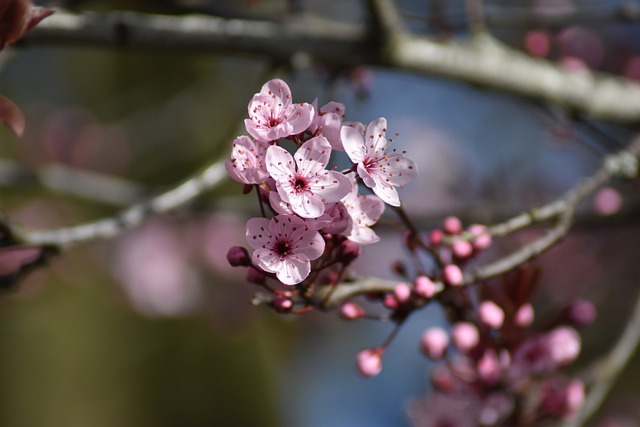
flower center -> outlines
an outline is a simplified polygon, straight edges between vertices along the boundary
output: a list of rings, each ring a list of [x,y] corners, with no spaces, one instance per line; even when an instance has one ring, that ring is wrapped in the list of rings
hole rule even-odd
[[[299,192],[303,192],[307,190],[308,186],[308,180],[304,177],[300,176],[296,176],[292,183],[294,191]]]
[[[282,122],[281,118],[272,116],[269,120],[268,124],[270,128],[271,127],[275,127],[281,123]]]
[[[277,241],[274,247],[275,252],[277,252],[281,257],[285,257],[290,254],[291,249],[288,241]]]
[[[368,172],[370,172],[373,170],[377,169],[378,164],[375,158],[373,158],[368,156],[363,159],[362,164],[363,168]]]

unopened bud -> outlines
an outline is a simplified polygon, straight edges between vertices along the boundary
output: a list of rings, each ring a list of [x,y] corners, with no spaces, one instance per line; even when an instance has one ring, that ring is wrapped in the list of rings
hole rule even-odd
[[[357,243],[353,242],[349,240],[345,240],[340,244],[340,248],[338,258],[343,264],[349,264],[358,257],[361,253],[361,246]]]
[[[574,378],[567,386],[565,390],[565,410],[563,415],[565,418],[569,418],[576,414],[580,409],[584,403],[585,399],[585,392],[584,383],[580,380]]]
[[[327,205],[325,212],[327,214],[331,217],[331,222],[321,230],[326,233],[333,234],[339,234],[345,231],[349,225],[352,220],[344,204],[340,202],[332,203]]]
[[[445,330],[439,327],[432,327],[424,331],[421,340],[421,348],[424,354],[434,361],[440,359],[444,356],[449,344],[449,337]]]
[[[265,284],[266,280],[266,275],[261,271],[256,268],[252,266],[248,268],[246,278],[248,282],[253,283],[260,285],[261,285]]]
[[[469,233],[474,236],[472,242],[471,240],[472,245],[475,250],[483,250],[488,248],[492,243],[492,237],[488,230],[486,226],[478,224],[474,224],[469,227],[468,230]]]
[[[239,246],[232,246],[228,251],[227,256],[227,260],[231,266],[235,267],[240,266],[249,266],[251,262],[250,257],[246,248]]]
[[[459,259],[464,259],[469,257],[473,252],[473,248],[472,244],[465,240],[457,240],[451,245],[451,249],[454,256]]]
[[[443,281],[448,284],[452,286],[460,286],[463,282],[463,274],[461,270],[458,266],[453,264],[449,264],[444,267],[443,272]]]
[[[359,318],[364,317],[366,313],[362,307],[354,302],[349,302],[342,305],[339,310],[339,314],[343,319],[348,320],[353,320]]]
[[[436,291],[436,286],[431,279],[426,276],[418,276],[414,283],[414,290],[416,294],[421,297],[427,299],[431,298],[435,295]]]
[[[467,353],[478,345],[480,338],[478,330],[472,323],[466,322],[458,322],[452,326],[452,335],[454,343],[459,350],[463,353]]]
[[[290,298],[283,295],[278,295],[273,299],[272,304],[276,311],[283,314],[291,312],[293,306],[293,302]]]
[[[459,218],[453,216],[449,216],[444,219],[442,223],[442,228],[445,233],[452,235],[459,235],[462,231],[462,224]]]
[[[443,234],[442,230],[438,229],[434,230],[432,230],[428,235],[428,239],[431,246],[435,247],[439,246],[442,242]]]
[[[596,308],[590,301],[584,300],[577,300],[567,307],[565,311],[566,321],[572,325],[580,327],[589,325],[595,320],[596,314]]]
[[[398,283],[394,289],[394,294],[397,301],[401,304],[409,300],[409,299],[411,295],[411,288],[405,283]]]
[[[382,368],[383,347],[377,347],[372,349],[365,349],[358,353],[356,360],[356,368],[360,374],[366,377],[372,377],[378,375]]]
[[[394,294],[389,293],[384,296],[383,301],[383,305],[388,308],[392,309],[396,309],[398,306],[398,302]]]
[[[502,378],[502,368],[495,352],[493,349],[487,349],[477,363],[477,371],[480,378],[487,384],[494,384]]]
[[[447,367],[443,366],[438,366],[432,370],[430,377],[434,389],[445,392],[450,391],[454,386],[456,381],[451,371]]]
[[[488,300],[481,303],[478,309],[478,314],[481,321],[486,325],[491,328],[495,329],[499,329],[502,325],[504,321],[505,316],[504,312],[495,302]]]
[[[550,331],[546,337],[546,344],[550,352],[550,358],[560,366],[566,365],[574,361],[580,353],[581,347],[581,340],[579,335],[575,329],[566,326],[562,326]]]
[[[516,325],[520,327],[525,327],[530,326],[533,322],[535,314],[533,306],[529,303],[526,303],[517,309],[514,320]]]

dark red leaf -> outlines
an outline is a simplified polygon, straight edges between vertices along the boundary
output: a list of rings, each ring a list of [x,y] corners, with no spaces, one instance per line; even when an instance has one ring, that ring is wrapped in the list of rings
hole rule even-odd
[[[25,118],[21,109],[9,99],[0,95],[0,119],[16,136],[21,137],[25,128]]]

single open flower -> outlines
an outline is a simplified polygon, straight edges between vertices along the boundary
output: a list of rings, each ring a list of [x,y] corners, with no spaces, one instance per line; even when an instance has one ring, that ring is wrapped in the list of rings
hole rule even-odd
[[[246,184],[260,184],[266,181],[269,176],[265,164],[265,157],[268,146],[266,142],[254,141],[248,137],[243,135],[238,137],[233,141],[231,159],[226,161],[225,166],[227,171],[231,178],[238,182]]]
[[[304,132],[312,122],[314,111],[313,107],[307,103],[296,104],[292,102],[291,92],[287,84],[282,79],[272,79],[262,86],[260,93],[255,94],[248,106],[249,119],[245,119],[245,125],[247,132],[257,140],[267,142]]]
[[[247,239],[249,243],[255,250],[252,256],[253,262],[265,271],[274,273],[281,282],[287,285],[294,285],[303,281],[310,274],[310,261],[319,258],[324,251],[325,243],[320,234],[302,219],[294,215],[278,215],[270,220],[265,218],[251,218],[247,224]]]
[[[285,150],[278,146],[269,146],[266,155],[266,169],[275,181],[278,194],[283,201],[288,204],[293,212],[304,218],[317,218],[324,213],[326,203],[337,202],[349,193],[351,187],[349,179],[338,172],[326,170],[332,148],[326,138],[319,136],[311,139],[304,143],[297,151],[294,158]]]
[[[379,118],[369,123],[364,136],[355,127],[343,126],[341,130],[341,139],[345,150],[353,163],[357,163],[357,172],[365,184],[369,187],[385,202],[393,206],[400,206],[399,198],[396,187],[401,187],[411,181],[417,174],[416,164],[402,153],[396,153],[394,149],[390,154],[385,152],[387,147],[386,130],[386,118]]]

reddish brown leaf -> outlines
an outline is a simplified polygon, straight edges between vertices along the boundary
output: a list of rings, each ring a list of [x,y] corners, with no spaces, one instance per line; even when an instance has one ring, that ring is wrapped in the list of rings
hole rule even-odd
[[[20,108],[8,98],[0,95],[0,119],[16,136],[21,137],[25,128],[25,119],[24,114]]]
[[[49,9],[33,6],[31,0],[0,0],[0,50],[15,42],[36,25],[43,19],[55,12]]]

